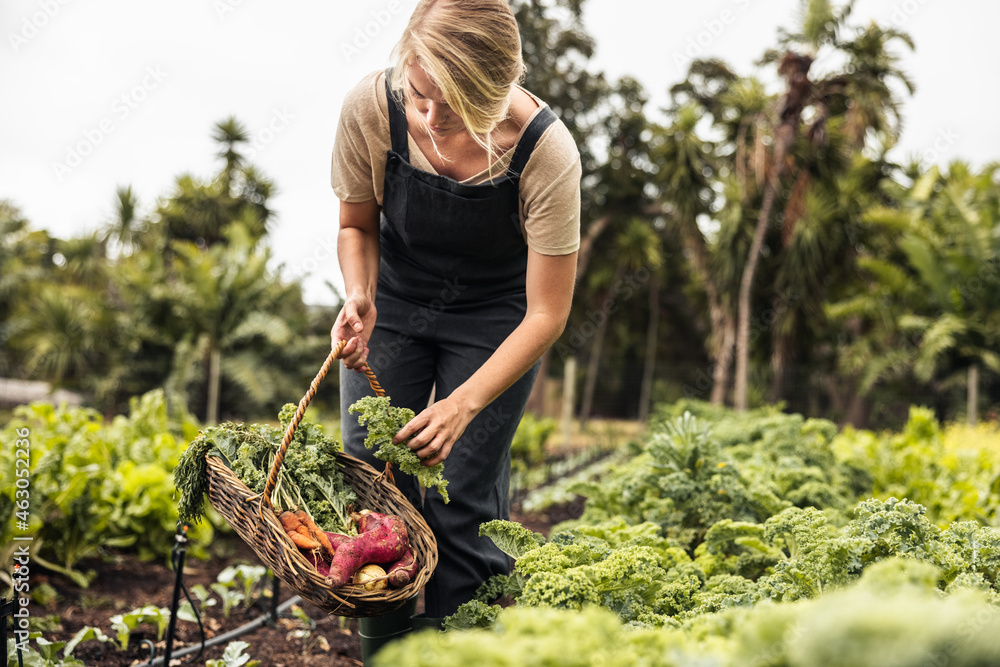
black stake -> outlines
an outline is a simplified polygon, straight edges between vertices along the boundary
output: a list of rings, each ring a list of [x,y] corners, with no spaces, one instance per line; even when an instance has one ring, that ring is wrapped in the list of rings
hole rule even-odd
[[[0,621],[2,621],[3,633],[3,644],[6,651],[8,623],[7,617],[10,616],[12,623],[12,632],[14,632],[14,638],[16,649],[16,653],[19,667],[23,667],[23,662],[21,645],[17,643],[17,639],[16,630],[17,626],[14,622],[14,615],[17,608],[18,597],[16,593],[9,603],[6,598],[0,598]]]
[[[169,666],[171,658],[180,595],[182,584],[182,578],[186,549],[188,524],[178,522],[177,530],[171,558],[176,574],[171,606],[170,618],[167,631],[163,665]]]

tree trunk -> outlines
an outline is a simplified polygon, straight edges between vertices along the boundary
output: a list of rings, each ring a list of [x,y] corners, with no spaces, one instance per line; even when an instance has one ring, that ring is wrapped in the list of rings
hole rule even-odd
[[[585,273],[594,249],[594,244],[599,236],[607,227],[611,221],[611,215],[607,214],[593,221],[588,227],[585,234],[581,239],[578,255],[576,282],[578,284]]]
[[[206,421],[207,425],[215,425],[218,420],[219,399],[221,375],[221,349],[216,345],[212,343],[209,353],[208,384],[208,393],[206,413]]]
[[[974,426],[977,422],[977,411],[978,399],[979,379],[978,364],[972,364],[968,370],[967,407],[967,423]]]
[[[650,411],[652,396],[653,380],[658,342],[658,325],[660,317],[660,277],[654,273],[649,286],[649,319],[647,331],[645,356],[643,376],[641,384],[638,415],[639,420],[644,423],[647,419]]]
[[[789,376],[794,343],[792,334],[782,333],[780,324],[788,311],[788,305],[783,299],[775,298],[773,307],[775,316],[771,324],[772,328],[772,351],[771,360],[772,380],[769,397],[770,403],[776,403],[780,401],[785,392],[785,384]],[[791,390],[795,393],[795,387]]]
[[[580,416],[581,425],[585,425],[591,415],[602,348],[609,317],[604,317],[595,331],[594,340],[588,362],[585,387],[582,402]]]
[[[774,165],[771,176],[765,182],[765,191],[752,242],[742,276],[738,295],[737,314],[738,318],[736,340],[736,375],[734,383],[734,403],[736,409],[742,411],[747,409],[747,395],[749,356],[750,316],[752,286],[760,257],[760,253],[785,164],[785,157],[795,138],[795,125],[786,123],[780,126],[776,135]]]
[[[563,437],[563,447],[569,448],[572,437],[572,431],[573,417],[575,402],[575,388],[577,361],[576,356],[570,355],[565,361],[564,371],[563,394],[561,416],[561,426]]]
[[[704,286],[710,310],[711,339],[710,354],[714,363],[712,374],[713,380],[710,401],[716,405],[723,405],[728,390],[734,335],[734,324],[722,301],[709,264],[709,254],[705,239],[693,218],[679,223],[679,229],[692,268]]]
[[[775,187],[769,184],[766,188],[761,210],[741,280],[738,296],[737,311],[738,319],[736,337],[736,375],[734,381],[734,407],[742,412],[747,409],[751,291],[770,214],[776,194]]]
[[[855,429],[863,429],[867,428],[869,419],[870,405],[867,398],[858,393],[853,393],[847,413],[846,421],[852,425]]]
[[[719,342],[716,347],[713,375],[713,384],[710,401],[713,405],[723,405],[729,388],[735,336],[735,321],[726,313],[722,312],[719,316],[720,326],[719,331],[715,334]]]
[[[603,343],[610,317],[608,313],[601,311],[603,315],[594,334],[594,339],[588,363],[586,379],[580,414],[581,426],[590,418],[592,407]],[[610,285],[614,286],[621,282],[625,270],[624,265],[619,265],[616,269]],[[610,289],[602,303],[606,303],[609,299],[611,294]]]

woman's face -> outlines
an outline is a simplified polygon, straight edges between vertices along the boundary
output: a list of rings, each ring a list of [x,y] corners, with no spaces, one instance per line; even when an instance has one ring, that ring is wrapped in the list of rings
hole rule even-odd
[[[459,115],[455,113],[445,101],[443,93],[421,66],[417,65],[407,66],[406,81],[407,94],[414,108],[426,127],[427,131],[436,138],[442,138],[461,133],[465,130],[464,123]]]

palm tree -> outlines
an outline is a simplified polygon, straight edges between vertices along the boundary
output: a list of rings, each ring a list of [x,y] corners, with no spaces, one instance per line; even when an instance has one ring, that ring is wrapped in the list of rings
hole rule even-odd
[[[911,194],[918,202],[925,204],[923,217],[917,218],[900,243],[909,264],[916,273],[930,307],[923,312],[912,313],[900,319],[900,327],[918,335],[920,339],[913,370],[919,380],[927,381],[942,372],[957,370],[967,377],[967,418],[973,425],[977,417],[978,378],[980,366],[1000,374],[1000,279],[997,268],[1000,264],[1000,197],[998,193],[1000,165],[991,165],[975,175],[965,163],[953,162],[946,176],[941,176],[935,167],[929,173],[937,188],[915,187]]]
[[[29,376],[61,383],[82,377],[95,369],[95,346],[90,325],[97,315],[87,290],[80,287],[70,287],[48,284],[33,298],[30,307],[25,303],[12,318],[10,324],[10,341],[24,354],[26,370]]]
[[[223,160],[224,164],[223,168],[219,175],[223,194],[229,196],[235,196],[231,189],[233,183],[238,180],[239,170],[245,165],[245,157],[240,151],[241,147],[249,142],[250,136],[245,125],[234,116],[230,116],[214,125],[212,137],[219,145],[217,156]]]
[[[97,231],[88,235],[69,239],[59,240],[55,243],[57,254],[62,256],[61,265],[62,280],[96,290],[102,290],[106,287],[108,262],[106,242]]]
[[[677,226],[683,239],[686,256],[699,288],[705,292],[708,308],[710,329],[709,354],[712,364],[711,401],[716,404],[724,403],[729,388],[736,328],[734,294],[746,253],[743,232],[750,211],[755,210],[759,190],[767,173],[766,146],[771,139],[765,113],[773,101],[760,81],[752,77],[739,77],[723,62],[716,60],[695,60],[691,64],[685,80],[671,88],[673,104],[669,112],[673,124],[657,132],[653,157],[659,168],[657,180],[660,201]],[[713,140],[707,141],[699,135],[699,127],[710,120]],[[709,238],[706,223],[718,225],[718,231]]]
[[[974,423],[977,412],[977,385],[981,368],[1000,374],[1000,242],[996,224],[1000,217],[1000,198],[997,194],[999,166],[993,164],[974,174],[963,163],[952,163],[946,176],[935,167],[917,177],[910,186],[898,188],[893,205],[873,207],[866,215],[866,223],[880,234],[865,241],[869,249],[857,262],[867,278],[850,296],[830,306],[830,315],[855,333],[840,354],[840,366],[860,379],[855,393],[865,395],[880,387],[903,384],[901,395],[908,396],[914,383],[941,388],[966,385],[966,417]]]
[[[250,233],[235,225],[228,230],[230,242],[203,249],[190,242],[178,241],[173,244],[175,255],[173,266],[175,281],[173,285],[175,318],[185,323],[188,334],[186,347],[177,349],[179,354],[190,354],[192,350],[202,352],[207,360],[206,380],[207,392],[205,415],[207,423],[215,423],[218,418],[221,379],[225,370],[240,382],[253,398],[268,399],[273,389],[265,374],[255,375],[254,369],[260,362],[259,357],[238,356],[224,361],[222,353],[242,339],[263,336],[276,346],[287,345],[291,334],[288,326],[271,312],[282,295],[276,288],[278,283],[268,268],[270,251],[255,246]],[[175,372],[186,372],[187,367],[180,359],[175,365]]]
[[[768,227],[784,175],[792,168],[796,184],[790,197],[803,197],[808,190],[809,182],[801,165],[796,166],[793,153],[803,122],[807,124],[804,136],[812,150],[805,153],[812,156],[828,143],[827,126],[832,114],[843,115],[859,149],[864,146],[870,132],[882,132],[890,144],[898,128],[898,118],[887,80],[895,77],[912,90],[911,84],[894,66],[894,58],[886,51],[887,42],[899,38],[912,48],[912,43],[904,33],[872,26],[861,32],[853,41],[843,42],[839,38],[854,3],[848,2],[838,13],[826,0],[802,0],[803,24],[801,33],[783,36],[782,41],[787,50],[782,53],[770,52],[765,55],[765,62],[777,62],[779,74],[785,82],[785,91],[778,103],[774,116],[774,138],[768,177],[764,181],[763,199],[740,284],[737,307],[736,368],[734,403],[738,409],[746,409],[750,337],[751,291]],[[823,45],[847,55],[845,71],[810,80],[809,73]],[[794,214],[791,221],[786,218],[784,237],[788,238],[797,218]],[[805,46],[805,52],[791,50],[796,45]]]
[[[135,250],[137,243],[143,236],[143,230],[139,228],[138,207],[138,199],[130,185],[117,187],[115,194],[115,207],[113,220],[107,226],[104,237],[105,242],[115,241],[120,254],[125,255],[131,254]]]
[[[269,223],[274,215],[267,202],[276,192],[275,186],[261,170],[247,163],[239,148],[250,139],[244,127],[233,117],[216,124],[213,137],[219,144],[218,156],[224,161],[220,173],[209,182],[202,181],[190,174],[182,174],[176,178],[173,192],[156,210],[157,229],[161,236],[162,251],[169,252],[171,240],[186,240],[209,246],[225,241],[224,231],[232,221],[239,220],[256,241],[267,234]]]
[[[723,403],[730,365],[728,354],[731,347],[732,318],[718,285],[717,276],[711,268],[711,252],[705,235],[698,223],[699,218],[708,214],[715,198],[712,181],[715,171],[711,144],[699,138],[695,128],[703,117],[694,105],[688,104],[675,111],[672,125],[656,131],[651,157],[659,168],[657,183],[664,211],[676,224],[687,253],[687,259],[708,301],[711,330],[710,355],[714,362],[711,402],[718,404]]]

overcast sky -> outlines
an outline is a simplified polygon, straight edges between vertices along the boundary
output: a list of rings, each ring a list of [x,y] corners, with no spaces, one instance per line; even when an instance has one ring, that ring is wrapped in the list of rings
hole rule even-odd
[[[342,284],[334,255],[337,203],[329,187],[330,154],[342,97],[366,73],[384,67],[416,0],[316,1],[281,3],[274,0],[4,0],[0,7],[0,81],[5,94],[0,125],[0,195],[20,207],[34,226],[64,238],[98,229],[112,216],[115,186],[131,184],[147,211],[159,197],[168,195],[175,177],[184,172],[207,178],[219,169],[210,135],[213,124],[231,114],[245,123],[253,136],[252,160],[274,179],[280,192],[271,203],[278,214],[270,242],[287,275],[305,277],[307,302],[331,302],[323,281]],[[874,20],[909,31],[917,45],[915,54],[902,50],[902,66],[918,86],[916,95],[903,101],[905,128],[895,159],[914,157],[938,163],[964,158],[977,166],[1000,158],[999,87],[1000,55],[996,31],[1000,23],[1000,3],[987,0],[857,0],[855,22]],[[723,58],[742,74],[754,73],[753,63],[774,40],[778,26],[795,26],[798,0],[586,0],[586,26],[598,43],[595,65],[613,78],[627,74],[638,78],[651,94],[654,110],[666,102],[665,90],[681,79],[692,56]]]

